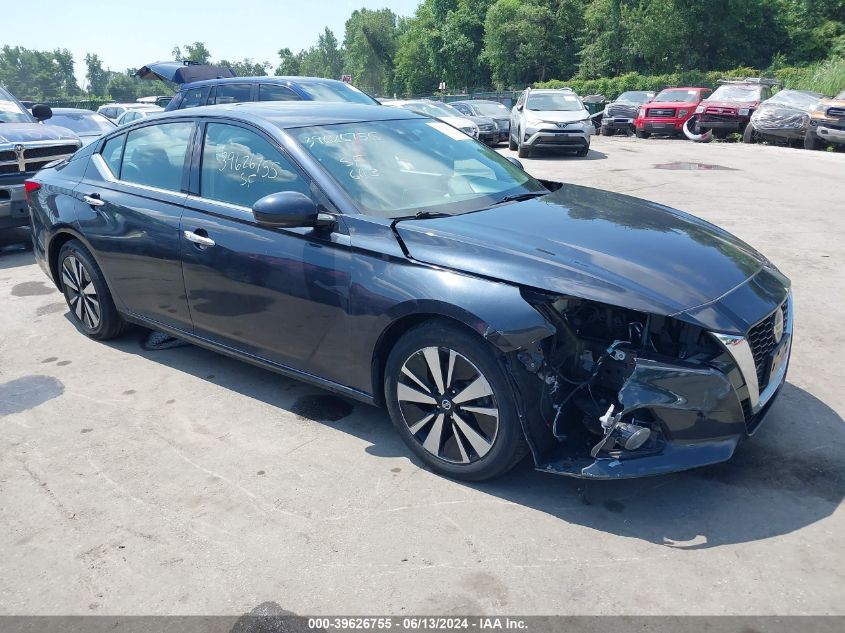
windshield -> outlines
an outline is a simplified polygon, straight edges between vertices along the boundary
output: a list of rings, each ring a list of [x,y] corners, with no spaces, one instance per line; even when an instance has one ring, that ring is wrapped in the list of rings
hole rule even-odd
[[[580,100],[575,94],[561,92],[559,93],[530,93],[526,103],[527,110],[538,111],[576,111],[584,109]]]
[[[672,89],[668,89],[660,92],[653,102],[698,102],[698,91],[694,90]]]
[[[722,85],[715,90],[709,98],[712,101],[727,101],[748,102],[759,101],[761,97],[761,86],[737,85]]]
[[[14,97],[0,87],[0,123],[31,123],[35,120],[31,116]]]
[[[636,104],[643,104],[649,101],[654,93],[638,91],[629,91],[621,94],[615,101]]]
[[[84,135],[89,134],[101,134],[113,130],[116,126],[105,117],[96,113],[54,113],[53,117],[46,122],[49,124],[66,128],[78,134]]]
[[[370,215],[389,218],[413,215],[422,211],[454,215],[482,209],[502,200],[505,196],[545,190],[541,184],[498,154],[459,131],[437,120],[406,119],[317,126],[296,130],[296,139],[326,170],[354,200],[361,211]]]
[[[371,105],[378,104],[375,100],[358,89],[344,83],[324,82],[308,82],[310,83],[300,84],[300,88],[307,94],[317,101],[340,102],[347,102]]]
[[[765,102],[769,104],[779,104],[801,109],[809,109],[815,106],[821,99],[823,95],[790,90],[784,90]]]
[[[500,103],[471,102],[471,105],[483,116],[501,116],[508,115],[510,111],[507,107]]]

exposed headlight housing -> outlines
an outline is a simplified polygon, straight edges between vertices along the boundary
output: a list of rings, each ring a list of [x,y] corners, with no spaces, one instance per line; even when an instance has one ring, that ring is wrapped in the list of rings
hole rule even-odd
[[[640,107],[638,113],[638,117],[641,118],[645,118],[646,116],[646,108],[644,107]]]
[[[695,110],[695,114],[700,114],[704,112],[705,108],[706,107],[702,105],[698,105]]]
[[[688,109],[680,109],[678,112],[678,117],[681,118],[685,117],[688,113]]]
[[[742,108],[738,110],[739,117],[740,116],[747,116],[751,113],[749,108]]]

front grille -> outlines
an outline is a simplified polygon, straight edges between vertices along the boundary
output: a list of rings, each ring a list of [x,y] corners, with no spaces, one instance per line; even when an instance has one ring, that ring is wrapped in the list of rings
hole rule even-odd
[[[737,120],[735,115],[720,115],[707,113],[700,118],[702,122],[714,121],[725,122],[734,122]]]
[[[845,108],[841,107],[832,107],[827,110],[827,115],[833,117],[845,117]]]
[[[0,154],[0,161],[16,161],[17,157],[14,151],[2,151]]]
[[[610,104],[607,108],[607,116],[612,117],[616,117],[635,118],[637,114],[638,108],[637,106],[618,104]]]
[[[747,338],[754,358],[758,381],[759,391],[762,392],[768,384],[768,377],[769,362],[773,352],[779,343],[774,340],[775,311],[772,314],[749,330]],[[785,324],[788,318],[788,305],[786,300],[780,307]]]
[[[671,118],[675,116],[675,110],[672,108],[649,108],[647,113],[649,117],[658,117]]]
[[[51,157],[54,159],[62,157],[65,155],[74,153],[78,147],[76,144],[66,144],[68,145],[40,147],[25,149],[24,156],[27,161],[36,158],[44,158]]]
[[[17,164],[10,165],[0,165],[0,174],[15,174],[20,173]]]
[[[479,130],[482,132],[490,132],[494,131],[494,126],[489,124],[481,124],[483,125],[479,125]]]
[[[725,108],[707,107],[704,112],[709,115],[728,115],[733,116],[736,114],[736,110],[732,108]]]

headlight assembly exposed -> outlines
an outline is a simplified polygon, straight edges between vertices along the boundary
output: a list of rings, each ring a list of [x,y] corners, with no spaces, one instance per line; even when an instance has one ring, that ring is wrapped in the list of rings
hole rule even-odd
[[[738,110],[739,117],[740,116],[749,116],[750,112],[750,108],[742,108]]]
[[[695,114],[700,114],[704,112],[705,108],[705,106],[703,105],[698,105],[695,110]]]

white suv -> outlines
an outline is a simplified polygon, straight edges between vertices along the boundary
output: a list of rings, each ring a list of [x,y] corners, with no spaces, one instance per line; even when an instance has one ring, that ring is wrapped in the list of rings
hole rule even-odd
[[[543,147],[574,149],[578,156],[586,156],[589,151],[591,136],[596,133],[589,113],[576,93],[570,89],[533,89],[528,88],[520,96],[511,113],[510,126],[509,149],[518,151],[519,158],[528,156],[532,148]]]

